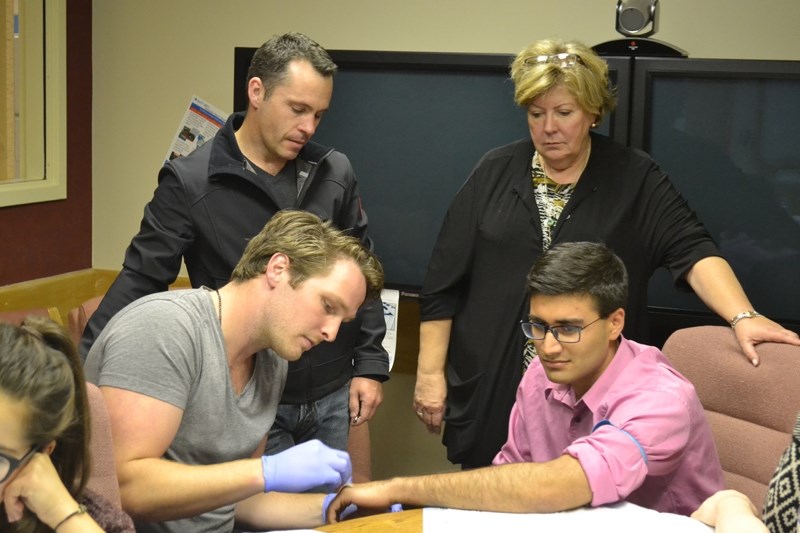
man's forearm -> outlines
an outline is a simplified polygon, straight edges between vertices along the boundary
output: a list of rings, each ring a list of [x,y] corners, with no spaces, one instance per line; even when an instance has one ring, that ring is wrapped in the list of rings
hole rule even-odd
[[[427,506],[516,513],[555,512],[574,508],[591,503],[592,493],[585,475],[577,460],[568,455],[546,463],[521,463],[495,466],[461,472],[389,480],[381,490],[388,494],[389,503],[400,503],[423,507]]]
[[[214,465],[187,465],[161,459],[148,458],[131,461],[118,467],[123,508],[136,520],[157,522],[195,516],[229,504],[236,503],[263,492],[264,484],[260,459],[248,459]]]
[[[264,530],[281,529],[312,528],[323,525],[322,507],[325,494],[303,494],[267,493],[254,496],[247,499],[238,504],[236,508],[236,521],[237,527],[249,530]]]

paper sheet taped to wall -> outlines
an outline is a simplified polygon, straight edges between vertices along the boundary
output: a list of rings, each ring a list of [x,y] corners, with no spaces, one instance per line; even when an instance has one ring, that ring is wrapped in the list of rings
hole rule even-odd
[[[195,96],[193,96],[177,130],[172,143],[165,157],[165,161],[188,155],[208,141],[212,139],[227,120],[228,114]]]
[[[383,305],[384,318],[386,323],[386,334],[383,341],[383,347],[388,353],[390,371],[393,366],[396,350],[399,303],[399,290],[384,289],[381,294]]]

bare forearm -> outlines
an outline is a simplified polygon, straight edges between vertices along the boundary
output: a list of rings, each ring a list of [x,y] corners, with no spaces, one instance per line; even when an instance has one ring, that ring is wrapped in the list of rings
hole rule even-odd
[[[700,299],[711,309],[727,321],[731,320],[734,316],[743,311],[751,310],[752,306],[729,264],[722,257],[708,257],[697,262],[687,274],[686,279]]]
[[[420,348],[418,362],[418,375],[423,374],[427,375],[440,373],[444,373],[452,322],[451,318],[443,320],[425,321],[420,323]]]
[[[241,502],[236,508],[236,522],[238,527],[253,530],[312,528],[323,525],[322,510],[324,495],[320,494],[303,494],[267,493],[253,496]]]
[[[562,511],[590,503],[592,495],[586,478],[577,460],[567,455],[547,463],[522,463],[495,466],[468,471],[410,478],[396,478],[389,481],[388,492],[392,495],[389,499],[411,505],[483,510],[487,511],[521,513]]]
[[[163,521],[195,516],[231,503],[236,503],[263,492],[263,477],[260,459],[249,459],[214,465],[187,465],[161,459],[139,459],[119,466],[120,488],[124,510],[137,520],[152,521]]]
[[[65,522],[57,524],[58,526],[58,533],[103,533],[104,530],[100,527],[88,513],[81,513],[68,518]]]
[[[445,369],[452,319],[439,320],[422,322],[420,326],[420,350],[418,360],[417,376],[414,394],[413,407],[417,416],[426,426],[430,433],[439,434],[441,430],[444,415],[447,392]]]
[[[727,321],[731,321],[741,313],[754,310],[752,306],[727,262],[718,257],[710,257],[697,262],[687,275],[687,280],[701,299],[714,311]],[[734,332],[743,352],[756,366],[760,361],[754,345],[763,342],[781,342],[800,346],[800,336],[763,316],[751,316],[746,320],[738,320],[734,328]]]

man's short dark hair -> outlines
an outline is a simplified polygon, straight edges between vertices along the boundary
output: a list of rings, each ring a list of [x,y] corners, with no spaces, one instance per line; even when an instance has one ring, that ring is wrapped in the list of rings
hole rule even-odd
[[[624,308],[627,303],[628,291],[628,276],[623,262],[613,251],[603,244],[588,242],[572,242],[555,245],[542,254],[528,274],[526,286],[530,296],[542,295],[551,296],[574,295],[588,295],[593,299],[601,317],[605,318],[618,308]]]
[[[288,74],[288,64],[295,60],[307,60],[320,75],[327,77],[333,76],[336,71],[337,67],[326,50],[313,40],[301,33],[292,32],[272,37],[257,49],[252,59],[248,72],[248,80],[256,76],[260,79],[265,89],[264,99],[269,98],[275,88],[285,82]]]

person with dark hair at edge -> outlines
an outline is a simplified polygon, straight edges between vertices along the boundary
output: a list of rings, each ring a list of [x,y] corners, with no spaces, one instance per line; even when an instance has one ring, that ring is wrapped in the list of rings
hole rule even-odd
[[[586,242],[556,244],[541,255],[527,276],[529,302],[527,317],[515,325],[536,347],[537,354],[516,391],[516,401],[510,415],[506,442],[493,459],[493,465],[459,472],[397,478],[345,487],[328,507],[327,520],[338,521],[340,512],[351,504],[364,508],[386,509],[391,503],[514,513],[551,513],[589,505],[594,507],[624,501],[661,512],[690,515],[704,499],[723,488],[723,474],[708,421],[692,384],[675,370],[659,349],[626,339],[622,334],[625,323],[629,280],[622,260],[603,244]]]
[[[577,242],[557,244],[541,255],[527,277],[529,304],[527,318],[516,325],[536,346],[537,354],[517,390],[506,442],[490,466],[458,472],[392,479],[345,487],[329,506],[327,519],[335,522],[346,505],[382,509],[393,503],[423,507],[442,507],[513,513],[550,513],[590,505],[594,507],[624,500],[653,510],[689,516],[706,498],[723,487],[722,471],[708,421],[692,384],[677,372],[658,348],[633,342],[622,336],[628,292],[628,278],[624,264],[611,250],[599,243]]]
[[[5,533],[28,532],[87,533],[104,531],[108,533],[134,533],[132,519],[104,496],[87,488],[91,470],[90,441],[90,414],[82,365],[76,349],[67,332],[51,320],[37,317],[27,317],[20,327],[0,322],[0,530]]]

